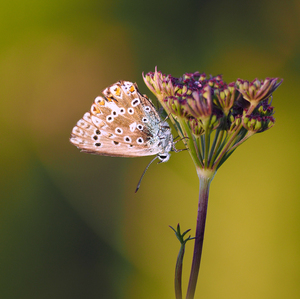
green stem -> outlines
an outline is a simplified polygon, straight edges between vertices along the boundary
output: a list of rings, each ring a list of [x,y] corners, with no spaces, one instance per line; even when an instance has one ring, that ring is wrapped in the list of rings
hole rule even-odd
[[[213,153],[212,157],[210,157],[209,169],[210,168],[211,168],[218,153],[218,151],[220,147],[221,142],[223,138],[224,132],[224,130],[221,131],[217,130],[216,135],[214,141],[215,146],[214,144],[212,151],[210,152]],[[217,141],[215,145],[215,140],[217,140]],[[216,138],[217,136],[217,139]]]
[[[208,161],[209,165],[208,163],[209,168],[211,166],[211,162],[213,154],[214,154],[216,145],[220,131],[218,128],[215,133],[214,138],[210,151]]]
[[[193,137],[193,141],[197,156],[199,162],[202,168],[204,167],[203,162],[203,160],[201,152],[199,148],[200,144],[200,137],[197,137],[197,140],[195,136],[191,136]]]
[[[176,299],[182,299],[182,271],[183,259],[185,251],[185,243],[181,244],[180,250],[178,255],[175,270],[175,293]]]
[[[178,123],[179,123],[183,131],[186,135],[188,138],[187,142],[190,154],[192,158],[194,163],[195,163],[196,167],[200,167],[202,166],[199,160],[194,157],[196,157],[198,156],[196,150],[197,152],[197,149],[194,144],[194,139],[191,132],[190,128],[188,126],[186,121],[184,120],[178,119]]]
[[[208,127],[207,130],[205,132],[205,146],[204,163],[204,167],[207,168],[209,162],[208,159],[209,155],[210,139],[210,131],[211,131]]]
[[[207,210],[209,190],[210,183],[214,175],[214,172],[210,172],[210,174],[204,175],[200,174],[201,170],[200,168],[198,172],[199,176],[200,187],[199,191],[198,214],[197,218],[196,233],[194,247],[194,251],[192,264],[189,283],[187,293],[186,299],[192,299],[194,298],[199,271],[204,237],[205,226]]]
[[[232,135],[226,145],[222,150],[214,164],[213,168],[215,171],[218,167],[218,165],[223,157],[227,152],[229,148],[235,141],[238,134],[243,127],[241,123],[238,128],[236,130]]]

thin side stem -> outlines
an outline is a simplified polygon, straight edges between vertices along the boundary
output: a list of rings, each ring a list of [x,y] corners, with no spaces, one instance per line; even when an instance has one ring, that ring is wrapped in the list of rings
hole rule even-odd
[[[203,159],[198,145],[199,143],[199,138],[200,140],[199,136],[196,141],[196,137],[192,136],[193,137],[193,141],[197,156],[198,160],[201,165],[202,168],[203,166],[203,161],[202,163]]]
[[[242,128],[243,127],[241,123],[238,128],[236,130],[231,136],[229,140],[225,146],[222,150],[214,164],[214,169],[217,169],[218,167],[218,165],[223,157],[226,153],[229,148],[235,141],[235,139]]]
[[[220,130],[218,128],[215,133],[214,138],[210,151],[209,158],[208,157],[209,168],[211,165],[212,157],[215,152],[215,150],[218,138],[220,134]]]
[[[222,148],[221,143],[223,139],[224,134],[224,130],[220,131],[222,132],[217,131],[217,141],[216,145],[213,150],[212,152],[213,154],[211,158],[210,157],[210,162],[209,167],[212,168],[212,166],[217,155],[218,155],[219,151],[219,149],[221,149]]]
[[[185,249],[185,243],[183,244],[181,244],[180,250],[178,255],[175,270],[175,293],[176,299],[182,299],[182,272],[183,260]]]
[[[206,169],[207,167],[209,162],[208,159],[209,155],[210,139],[210,134],[211,130],[209,129],[207,129],[205,133],[205,146],[204,163]]]
[[[192,134],[190,129],[185,121],[181,121],[181,119],[178,119],[178,121],[180,125],[183,130],[184,134],[186,134],[186,136],[182,136],[185,137],[187,136],[188,138],[187,144],[190,152],[191,158],[192,156],[193,161],[197,167],[201,167],[202,166],[197,158],[196,160],[195,157],[197,157],[197,153],[196,150],[197,150],[193,143],[194,141]]]
[[[199,193],[198,212],[196,230],[196,234],[195,238],[193,259],[192,264],[189,283],[187,293],[186,299],[193,299],[194,297],[200,266],[204,236],[205,227],[207,211],[208,200],[209,190],[210,183],[213,177],[214,176],[203,176],[199,175],[200,187]]]

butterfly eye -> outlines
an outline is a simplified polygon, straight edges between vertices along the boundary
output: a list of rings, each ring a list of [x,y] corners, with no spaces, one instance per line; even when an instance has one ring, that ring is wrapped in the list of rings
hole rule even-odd
[[[167,162],[169,160],[170,156],[170,154],[169,153],[166,153],[162,154],[158,154],[158,158],[162,161],[160,162]]]
[[[110,113],[114,116],[117,116],[118,115],[117,111],[112,111],[112,113]]]
[[[110,115],[106,117],[107,122],[112,122],[114,120],[113,116]]]
[[[142,137],[138,137],[140,138],[137,138],[137,143],[139,144],[143,144],[144,142],[143,138]]]
[[[138,130],[141,130],[139,131],[143,130],[143,125],[139,124],[137,126]]]
[[[119,113],[120,114],[124,114],[125,113],[125,109],[124,108],[120,108]]]
[[[138,98],[133,100],[132,100],[131,104],[134,108],[135,107],[140,104],[140,100]]]
[[[101,143],[97,142],[99,143],[95,143],[95,146],[100,147],[101,147]]]
[[[147,123],[148,122],[148,118],[144,117],[142,118],[142,122]]]
[[[144,106],[146,107],[144,108],[145,112],[148,112],[148,114],[151,110],[152,109],[148,106]]]
[[[122,129],[118,127],[118,128],[115,129],[115,132],[118,134],[122,134],[123,132],[123,130]]]
[[[128,108],[128,110],[127,110],[129,114],[132,114],[130,115],[134,114],[134,109],[132,108]]]
[[[94,133],[98,135],[101,135],[101,132],[98,128],[97,131],[96,129]]]
[[[124,139],[125,142],[130,143],[131,142],[131,138],[129,136],[125,136]]]
[[[95,134],[92,138],[95,140],[98,140],[98,136],[96,135]]]

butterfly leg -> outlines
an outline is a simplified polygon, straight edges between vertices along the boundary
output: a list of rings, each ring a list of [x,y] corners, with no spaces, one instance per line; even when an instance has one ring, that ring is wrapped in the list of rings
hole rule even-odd
[[[188,148],[182,149],[177,149],[174,147],[173,146],[172,151],[173,151],[177,153],[187,150],[188,150]]]
[[[180,139],[174,142],[173,142],[172,146],[172,150],[177,153],[185,150],[188,150],[188,148],[182,149],[176,149],[175,144],[183,140],[183,139],[190,138],[188,137],[184,137]],[[180,136],[178,136],[174,139],[176,139]]]

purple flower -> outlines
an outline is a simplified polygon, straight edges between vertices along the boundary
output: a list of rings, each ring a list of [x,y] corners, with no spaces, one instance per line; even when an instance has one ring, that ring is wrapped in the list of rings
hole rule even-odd
[[[187,147],[197,167],[199,173],[209,170],[214,172],[218,169],[237,147],[255,133],[260,133],[272,127],[275,121],[273,116],[274,110],[268,101],[272,94],[282,82],[275,78],[267,78],[261,81],[257,79],[251,82],[242,79],[226,84],[221,75],[215,76],[208,76],[202,72],[186,73],[181,77],[177,78],[170,75],[166,75],[156,69],[155,72],[147,73],[143,78],[148,87],[158,99],[164,109],[171,119]]]
[[[238,91],[242,94],[243,98],[249,102],[250,102],[251,106],[250,107],[250,114],[254,109],[259,103],[260,102],[269,98],[272,94],[279,86],[282,82],[282,80],[281,79],[278,83],[278,78],[267,78],[263,81],[264,80],[260,80],[256,79],[249,83],[249,81],[238,79],[236,83]]]

